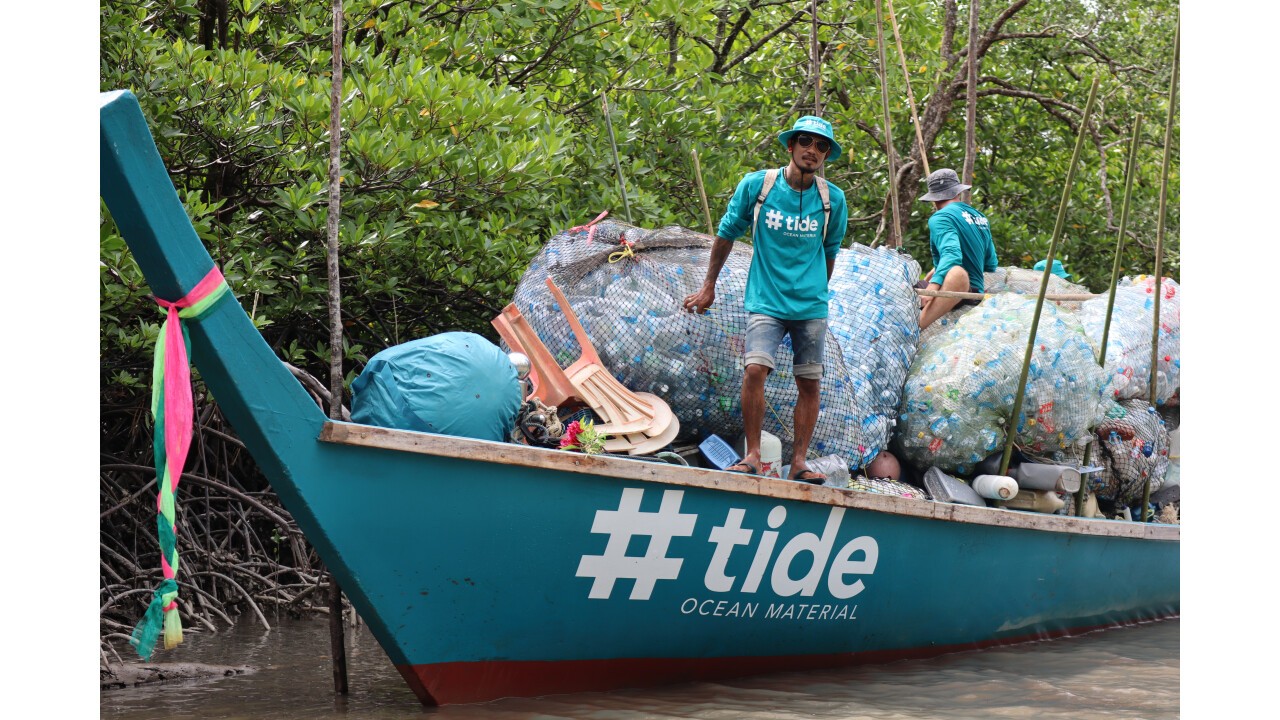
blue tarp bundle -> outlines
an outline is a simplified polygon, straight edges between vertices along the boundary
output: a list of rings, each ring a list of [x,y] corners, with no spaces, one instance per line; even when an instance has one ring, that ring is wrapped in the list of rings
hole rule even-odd
[[[508,440],[521,404],[521,394],[514,367],[501,349],[479,335],[463,332],[448,332],[391,347],[375,355],[353,383],[352,418],[355,422],[385,427],[499,441]]]

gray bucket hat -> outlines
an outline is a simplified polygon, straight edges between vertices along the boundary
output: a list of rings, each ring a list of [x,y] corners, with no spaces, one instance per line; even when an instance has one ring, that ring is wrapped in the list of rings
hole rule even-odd
[[[927,181],[928,193],[918,199],[922,201],[937,201],[953,199],[962,192],[971,188],[972,186],[961,183],[957,174],[953,169],[943,168],[935,171],[928,176]]]

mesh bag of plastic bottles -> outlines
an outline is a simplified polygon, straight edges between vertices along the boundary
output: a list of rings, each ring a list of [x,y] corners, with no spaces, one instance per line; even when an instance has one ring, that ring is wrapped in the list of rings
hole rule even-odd
[[[1034,296],[1038,295],[1044,271],[1038,271],[1019,267],[1001,266],[996,271],[984,273],[984,294],[995,295],[1006,292]],[[921,341],[924,342],[942,332],[975,307],[970,305],[959,305],[933,323],[927,328],[921,331]],[[1087,287],[1070,282],[1050,273],[1046,294],[1053,295],[1087,294],[1091,291]],[[1046,301],[1068,310],[1077,310],[1082,303],[1078,301]]]
[[[906,483],[888,478],[870,478],[863,475],[859,475],[850,479],[847,484],[848,489],[866,492],[918,499],[931,499],[926,490]]]
[[[830,292],[828,325],[839,344],[848,373],[848,382],[854,397],[855,418],[861,425],[854,434],[858,440],[859,468],[887,446],[895,425],[903,386],[918,344],[918,298],[912,285],[920,270],[918,263],[908,255],[885,247],[872,248],[855,244],[839,252],[829,284]]]
[[[1141,503],[1144,481],[1151,478],[1151,492],[1156,492],[1162,487],[1168,466],[1169,432],[1161,415],[1144,399],[1129,399],[1112,406],[1112,410],[1097,429],[1098,442],[1095,449],[1095,455],[1104,469],[1090,477],[1090,488],[1100,500],[1112,501],[1118,505],[1133,506]]]
[[[749,245],[736,242],[717,280],[715,305],[703,316],[683,311],[683,298],[696,291],[705,277],[711,244],[709,236],[676,225],[650,230],[610,220],[556,234],[532,263],[516,289],[514,301],[562,367],[579,357],[579,346],[544,283],[548,275],[562,289],[608,370],[631,391],[652,393],[666,400],[681,422],[681,439],[717,434],[730,441],[743,431],[740,399],[747,314],[742,304],[753,251]],[[885,447],[915,336],[906,309],[870,306],[891,300],[907,309],[914,300],[909,281],[914,262],[890,250],[841,251],[833,284],[839,299],[832,299],[821,386],[821,406],[810,449],[810,456],[837,454],[859,467]],[[775,359],[776,367],[766,380],[764,429],[782,439],[784,457],[790,457],[794,408],[797,397],[790,340],[786,338]],[[864,318],[884,318],[887,325],[870,330],[861,327]]]
[[[1012,411],[1036,301],[1035,297],[1005,293],[989,298],[941,332],[924,341],[908,373],[894,444],[903,456],[919,468],[934,466],[954,474],[969,474],[979,461],[1004,446],[1007,420]],[[1039,321],[1015,443],[1024,453],[1041,456],[1087,442],[1089,430],[1105,413],[1112,391],[1074,314],[1045,303]]]
[[[1114,382],[1118,400],[1143,399],[1150,402],[1149,389],[1155,281],[1153,275],[1133,278],[1127,277],[1118,282],[1112,318],[1107,340],[1106,369],[1115,375]],[[1180,288],[1174,280],[1165,277],[1161,284],[1160,321],[1157,361],[1156,405],[1164,405],[1177,392],[1180,380]],[[1087,334],[1095,349],[1100,349],[1109,296],[1104,294],[1082,304],[1080,315]]]
[[[1001,266],[995,271],[984,274],[984,292],[991,294],[1006,292],[1028,295],[1038,295],[1043,276],[1043,271],[1010,266]],[[1090,294],[1089,288],[1076,284],[1050,273],[1046,294],[1051,295]],[[1079,301],[1052,301],[1060,307],[1071,309],[1079,308]]]

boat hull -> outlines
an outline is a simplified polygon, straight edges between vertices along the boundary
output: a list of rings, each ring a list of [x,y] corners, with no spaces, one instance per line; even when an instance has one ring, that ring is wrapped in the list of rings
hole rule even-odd
[[[400,496],[409,508],[396,513],[418,517],[378,531],[355,519],[350,497],[343,500],[348,528],[336,542],[347,566],[369,567],[383,545],[421,549],[406,566],[364,573],[360,583],[379,622],[374,627],[396,666],[424,703],[450,703],[729,677],[762,672],[894,660],[1059,636],[1173,616],[1179,612],[1177,529],[947,505],[698,470],[524,449],[507,446],[332,423],[322,432],[327,444],[355,454],[357,467],[404,466],[359,481],[377,497]]]

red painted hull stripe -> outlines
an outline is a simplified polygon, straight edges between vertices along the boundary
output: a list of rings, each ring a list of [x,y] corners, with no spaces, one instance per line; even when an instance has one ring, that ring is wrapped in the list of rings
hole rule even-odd
[[[396,666],[423,704],[436,705],[481,702],[507,697],[526,697],[567,693],[600,691],[674,683],[715,680],[759,674],[924,658],[943,654],[1082,634],[1090,631],[1117,626],[1106,624],[970,643],[899,650],[807,655],[694,658],[633,658],[549,661],[493,661],[459,662]]]

